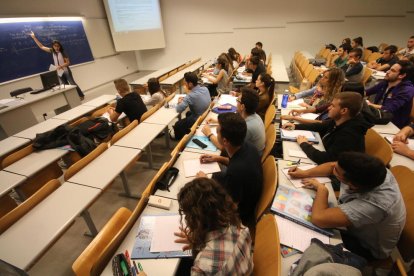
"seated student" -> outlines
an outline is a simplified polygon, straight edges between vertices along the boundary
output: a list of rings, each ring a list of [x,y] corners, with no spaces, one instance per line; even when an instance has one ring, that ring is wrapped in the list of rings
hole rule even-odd
[[[259,53],[260,56],[264,63],[266,62],[266,54],[264,50],[263,51],[263,46],[262,42],[256,42],[255,47],[260,50]]]
[[[349,44],[343,44],[341,45],[340,45],[337,52],[338,54],[337,58],[334,61],[333,67],[340,68],[344,67],[347,63],[348,59],[348,55],[352,48],[351,47]]]
[[[266,73],[266,69],[261,61],[258,56],[254,56],[250,58],[249,69],[253,71],[252,76],[251,82],[249,85],[250,88],[255,88],[256,81],[258,77],[261,73]]]
[[[304,187],[316,190],[316,195],[312,208],[312,223],[322,228],[346,227],[346,231],[340,231],[345,248],[365,258],[369,261],[376,259],[384,259],[388,257],[396,245],[405,224],[406,216],[406,209],[396,180],[390,171],[386,168],[381,160],[363,153],[351,152],[346,152],[339,155],[337,162],[327,163],[305,171],[295,168],[289,171],[290,176],[296,178],[307,178],[317,176],[325,176],[334,175],[341,183],[338,207],[329,207],[328,200],[328,191],[325,186],[314,179],[303,179]]]
[[[150,78],[147,83],[148,90],[151,96],[149,99],[144,100],[144,104],[148,106],[154,106],[159,103],[163,101],[166,98],[167,94],[161,89],[160,84],[157,78]]]
[[[212,179],[204,178],[197,178],[186,184],[180,191],[177,198],[178,201],[182,227],[180,232],[175,234],[178,238],[175,242],[185,244],[183,250],[191,249],[195,259],[191,271],[191,275],[251,275],[253,268],[252,241],[248,228],[241,224],[236,205],[223,187]]]
[[[402,129],[395,135],[393,140],[392,147],[393,151],[397,153],[405,156],[411,159],[414,159],[414,150],[410,149],[407,144],[408,143],[407,139],[411,136],[414,136],[414,123],[411,123],[411,125],[407,126]]]
[[[361,49],[362,54],[361,55],[361,59],[363,59],[363,49],[364,51],[363,45],[363,41],[362,37],[359,37],[352,39],[351,44],[352,49]]]
[[[211,98],[218,95],[218,93],[224,94],[228,94],[230,90],[229,83],[229,77],[226,70],[227,65],[227,61],[222,57],[221,57],[217,60],[215,72],[216,73],[212,74],[203,73],[203,76],[207,78],[213,85],[209,85],[208,87],[210,94]]]
[[[351,39],[349,38],[344,38],[341,43],[342,45],[345,44],[351,45]]]
[[[186,117],[177,121],[174,125],[172,131],[170,128],[170,135],[172,139],[181,139],[185,134],[189,133],[191,127],[195,122],[198,118],[201,115],[209,108],[211,101],[210,95],[208,89],[199,85],[198,82],[198,78],[196,74],[192,72],[188,72],[184,74],[184,82],[185,86],[189,92],[186,96],[178,99],[178,104],[176,107],[176,111],[179,113],[183,112],[188,106],[190,110],[186,113]]]
[[[116,122],[121,114],[124,112],[130,121],[136,120],[140,121],[141,117],[147,110],[147,109],[142,99],[138,94],[134,92],[130,92],[130,88],[126,80],[122,79],[118,79],[114,81],[114,83],[116,88],[121,98],[117,100],[116,107],[114,108],[112,107],[108,109],[109,116],[112,122]]]
[[[364,70],[364,68],[361,62],[362,55],[363,53],[361,49],[359,48],[355,48],[350,51],[348,58],[347,65],[343,66],[342,69],[344,70],[346,79],[347,79],[347,82],[354,83],[361,83],[363,78]]]
[[[289,115],[282,115],[280,119],[289,120],[294,120],[301,123],[305,123],[316,122],[315,120],[311,120],[305,119],[299,116],[300,114],[309,113],[317,113],[322,115],[317,119],[322,120],[328,119],[326,113],[331,102],[335,95],[340,92],[344,83],[345,78],[344,74],[342,70],[338,68],[330,68],[323,73],[321,78],[317,86],[315,86],[311,89],[299,92],[289,97],[289,101],[296,99],[302,98],[308,96],[313,96],[308,102],[309,106],[305,109],[294,109],[290,111]]]
[[[285,129],[291,129],[315,131],[319,133],[326,151],[320,151],[313,147],[304,136],[297,136],[297,142],[308,157],[317,164],[320,164],[332,161],[336,161],[340,153],[348,151],[352,151],[365,152],[365,136],[366,132],[372,125],[365,121],[360,113],[363,99],[360,94],[353,92],[342,92],[335,95],[328,109],[328,115],[331,120],[327,120],[320,123],[299,124],[295,125],[291,123],[287,123],[282,126]]]
[[[384,72],[388,71],[391,67],[391,66],[395,64],[398,60],[396,53],[398,49],[395,45],[390,45],[384,49],[383,56],[380,58],[367,64],[367,67],[379,71],[384,71]]]
[[[232,198],[238,205],[238,209],[242,223],[250,228],[255,226],[255,210],[261,194],[263,182],[262,166],[260,157],[256,148],[248,142],[244,142],[247,130],[246,122],[238,113],[225,113],[218,116],[217,137],[219,142],[223,147],[229,157],[207,154],[201,155],[200,160],[203,163],[218,162],[222,165],[227,166],[226,170],[213,174],[213,178],[223,185]],[[205,173],[199,172],[197,177],[206,177]]]
[[[243,59],[241,55],[232,47],[228,49],[228,54],[230,57],[232,61],[233,65],[234,68],[238,67],[240,63],[241,63]]]
[[[260,156],[262,155],[265,145],[266,136],[265,135],[265,130],[263,121],[260,117],[255,111],[257,108],[259,101],[259,97],[256,91],[249,88],[243,87],[239,96],[237,100],[237,111],[246,122],[247,130],[244,142],[245,141],[253,145],[257,150]],[[222,149],[222,146],[218,140],[218,138],[212,133],[210,128],[208,124],[203,127],[202,131],[212,142],[217,148]],[[213,123],[216,121],[209,118],[208,123]]]
[[[258,89],[259,93],[259,104],[256,110],[256,112],[262,119],[264,121],[266,111],[270,104],[272,99],[273,99],[274,95],[275,80],[268,74],[264,72],[258,76],[258,77],[255,84]]]
[[[407,43],[407,47],[403,49],[398,52],[398,56],[401,58],[410,55],[414,54],[414,36],[412,36],[408,39]]]
[[[412,101],[414,94],[414,87],[410,79],[413,75],[414,69],[412,62],[401,60],[392,66],[387,72],[383,81],[366,90],[366,96],[375,95],[374,103],[367,103],[376,108],[392,113],[393,117],[392,121],[397,127],[402,128],[410,123],[410,114],[412,107]]]
[[[227,75],[230,76],[232,75],[234,68],[231,57],[226,53],[223,53],[219,55],[218,59],[222,58],[223,60],[224,58],[225,62],[226,65],[224,69],[228,70],[227,71]],[[215,74],[219,72],[216,68],[215,70]]]

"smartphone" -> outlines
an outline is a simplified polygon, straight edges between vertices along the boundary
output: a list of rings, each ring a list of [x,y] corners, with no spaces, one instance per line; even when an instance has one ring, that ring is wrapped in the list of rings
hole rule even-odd
[[[199,140],[200,139],[194,138],[196,139],[192,139],[192,140],[195,144],[199,146],[203,149],[207,147],[208,146]]]

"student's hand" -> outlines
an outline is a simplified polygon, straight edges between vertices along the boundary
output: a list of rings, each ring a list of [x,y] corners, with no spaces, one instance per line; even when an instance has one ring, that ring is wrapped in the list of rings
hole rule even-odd
[[[293,178],[304,178],[308,177],[308,174],[306,170],[299,169],[298,167],[293,167],[288,170],[288,175]]]
[[[320,189],[326,189],[325,185],[321,183],[315,179],[311,178],[312,179],[304,179],[301,181],[304,186],[303,186],[304,188],[311,189],[317,191]]]
[[[185,245],[182,248],[183,252],[184,251],[191,249],[191,247],[188,239],[188,235],[183,228],[180,227],[180,232],[174,232],[174,235],[179,238],[173,241],[176,243],[180,243]]]
[[[178,103],[179,105],[182,101],[183,103],[184,97],[179,97],[178,99]]]
[[[298,105],[306,108],[310,107],[310,105],[304,102],[302,103],[301,103]]]
[[[235,91],[231,91],[228,93],[232,96],[236,96],[237,97],[239,93]]]
[[[347,62],[347,64],[356,64],[356,61],[354,59],[350,58],[349,58]]]
[[[290,102],[296,99],[296,96],[294,95],[289,95],[288,100]]]
[[[297,144],[301,145],[303,143],[309,143],[308,139],[304,136],[300,135],[297,137]]]
[[[289,114],[290,115],[297,116],[303,113],[305,113],[305,110],[303,109],[294,109],[290,111]]]
[[[398,141],[394,141],[392,145],[391,146],[394,152],[395,152],[399,154],[405,155],[410,152],[410,149],[406,143]]]
[[[207,173],[206,175],[203,171],[199,171],[196,175],[197,178],[206,178],[207,177]]]
[[[214,124],[218,123],[218,120],[214,118],[211,118],[211,117],[207,119],[206,122],[208,124]]]
[[[402,133],[398,133],[394,136],[393,141],[394,142],[402,142],[406,144],[408,144],[407,138],[408,138],[406,133],[400,132]]]
[[[297,117],[296,116],[288,115],[281,115],[280,119],[281,118],[283,120],[293,120]]]
[[[202,130],[201,130],[204,135],[207,136],[208,136],[212,133],[209,125],[207,124],[203,126]]]
[[[204,154],[200,156],[200,162],[203,163],[209,163],[217,161],[217,157],[219,156],[207,154]]]
[[[33,31],[32,31],[28,34],[33,38],[35,38],[35,35]]]
[[[285,129],[289,130],[293,130],[295,129],[295,125],[292,123],[286,123],[282,125],[282,128]]]

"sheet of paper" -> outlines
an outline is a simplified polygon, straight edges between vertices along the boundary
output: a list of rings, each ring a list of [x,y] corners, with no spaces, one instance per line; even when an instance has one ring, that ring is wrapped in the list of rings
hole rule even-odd
[[[414,150],[414,139],[407,139],[408,145],[408,147],[412,150]],[[393,140],[394,136],[385,136],[385,138],[391,145],[393,142]]]
[[[314,120],[319,116],[319,114],[311,113],[304,113],[300,115],[300,117],[305,119]]]
[[[298,250],[302,252],[308,248],[311,243],[311,238],[316,238],[326,244],[329,244],[330,240],[328,236],[322,234],[300,225],[294,222],[279,216],[275,215],[276,220],[277,222],[280,240],[280,243]]]
[[[303,187],[302,180],[304,179],[296,179],[289,176],[288,172],[290,168],[284,168],[282,171],[293,185],[297,188],[299,188]],[[312,178],[317,180],[322,183],[329,183],[331,180],[327,177],[312,177]],[[312,168],[316,166],[314,165],[302,165],[297,168],[299,168],[303,170],[307,170]]]
[[[211,133],[216,136],[217,136],[217,126],[215,125],[210,127]],[[202,128],[204,127],[200,127],[196,130],[195,135],[198,136],[205,136],[202,132]]]
[[[220,97],[219,102],[218,100],[218,105],[230,104],[234,106],[237,106],[237,97],[226,94],[222,94]]]
[[[287,107],[285,108],[290,109],[303,109],[306,108],[300,105],[300,104],[304,103],[304,100],[302,99],[298,99],[287,103]]]
[[[0,99],[0,105],[6,105],[15,101],[17,100],[14,98],[8,98],[6,99]]]
[[[289,152],[289,156],[297,157],[302,158],[307,158],[307,155],[302,151],[290,149]]]
[[[216,172],[219,172],[220,170],[219,164],[217,162],[209,163],[200,163],[200,159],[189,159],[187,160],[183,160],[183,164],[185,177],[193,177],[200,171],[204,172],[204,173],[208,174]]]
[[[173,241],[177,239],[173,232],[179,232],[180,222],[180,215],[172,215],[170,216],[163,216],[157,217],[154,225],[154,229],[152,238],[151,243],[150,252],[163,252],[178,251],[182,250],[183,244],[176,243]]]
[[[287,137],[296,138],[300,135],[305,137],[309,139],[315,139],[314,135],[311,131],[301,130],[293,130],[281,129],[281,131],[283,134],[283,136]]]

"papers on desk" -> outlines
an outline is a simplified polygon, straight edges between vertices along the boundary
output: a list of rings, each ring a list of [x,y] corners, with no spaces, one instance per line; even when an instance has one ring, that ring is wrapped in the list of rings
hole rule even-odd
[[[15,101],[17,100],[13,98],[10,98],[6,99],[0,99],[0,105],[6,105],[14,101]]]
[[[304,227],[292,221],[277,215],[275,215],[276,220],[278,227],[279,235],[281,244],[288,246],[303,252],[308,248],[311,243],[311,238],[316,238],[326,244],[330,244],[330,240],[328,236],[319,233],[310,229]]]
[[[296,150],[290,149],[288,155],[293,157],[304,158],[308,158],[306,154],[304,154],[306,153],[300,150]]]
[[[188,160],[183,160],[184,173],[185,177],[192,177],[196,176],[197,173],[201,171],[205,173],[205,174],[209,174],[217,172],[221,171],[220,170],[219,164],[217,162],[207,163],[202,163],[201,164],[200,159],[186,159]]]
[[[217,136],[217,124],[207,124],[210,126],[210,130],[213,135]],[[202,127],[200,127],[196,130],[194,138],[195,137],[198,138],[199,136],[204,137],[206,137],[202,131]],[[200,148],[199,145],[198,148]],[[203,143],[203,140],[202,141]]]
[[[237,97],[226,94],[222,94],[219,99],[218,103],[219,105],[230,104],[234,106],[237,106]]]
[[[167,250],[175,248],[169,246],[159,245],[164,242],[170,244],[171,236],[176,229],[177,221],[179,221],[179,215],[175,214],[166,214],[162,215],[145,215],[141,216],[135,241],[131,255],[131,259],[147,259],[170,258],[175,258],[191,256],[191,250],[182,251],[182,244],[177,251],[171,251],[156,252],[152,247],[153,238],[156,234],[155,249]],[[167,237],[160,237],[160,235],[164,234],[166,233]]]
[[[281,129],[281,138],[282,140],[291,141],[296,141],[297,137],[299,136],[303,136],[307,138],[309,142],[319,143],[314,132],[303,130],[293,130]]]
[[[407,139],[408,144],[406,145],[412,150],[414,150],[414,139]],[[393,143],[393,140],[394,136],[385,136],[384,138],[391,144]]]
[[[299,188],[303,187],[302,180],[304,179],[296,179],[291,177],[288,173],[288,172],[290,168],[284,168],[282,171],[293,185],[297,188]],[[327,177],[309,177],[315,179],[320,182],[323,183],[328,183],[332,181]],[[315,165],[304,165],[297,167],[302,170],[307,170],[317,166]]]
[[[174,232],[180,232],[180,215],[172,215],[170,216],[158,216],[155,221],[153,234],[151,244],[150,252],[164,252],[177,251],[181,251],[183,244],[173,242],[178,238],[174,234]]]
[[[303,113],[299,116],[302,118],[311,120],[315,120],[319,115],[320,114],[312,113]]]
[[[298,99],[287,103],[286,109],[306,109],[304,108],[306,107],[299,105],[304,103],[304,101],[301,97],[301,99]]]

